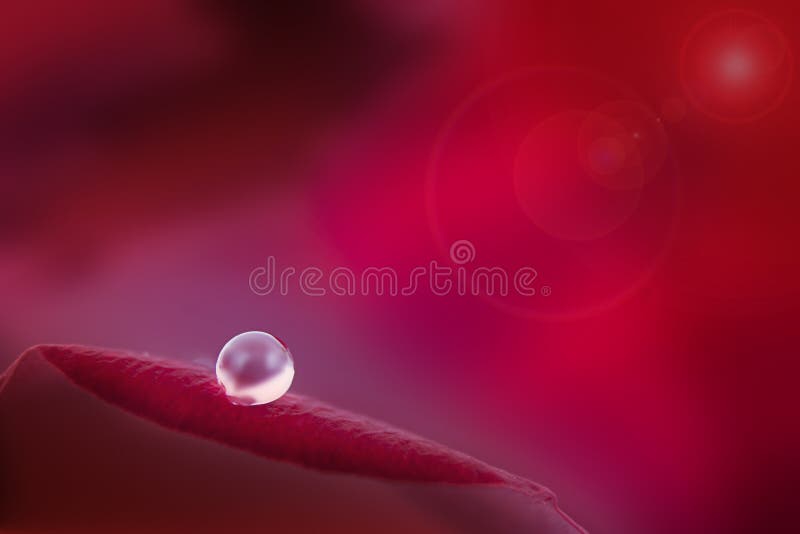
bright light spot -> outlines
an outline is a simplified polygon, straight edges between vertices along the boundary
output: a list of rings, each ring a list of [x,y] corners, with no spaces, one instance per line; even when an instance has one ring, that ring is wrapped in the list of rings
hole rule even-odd
[[[737,83],[745,82],[752,78],[754,67],[752,57],[747,51],[740,49],[731,49],[721,58],[721,67],[722,73],[725,79],[730,82]]]

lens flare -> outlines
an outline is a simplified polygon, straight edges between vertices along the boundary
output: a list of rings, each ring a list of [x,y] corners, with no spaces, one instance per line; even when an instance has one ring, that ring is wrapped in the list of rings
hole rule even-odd
[[[584,151],[577,141],[584,124],[591,119],[592,113],[577,110],[560,113],[544,120],[533,128],[523,142],[517,156],[514,171],[514,185],[518,201],[523,210],[538,227],[549,234],[563,239],[576,240],[596,239],[613,231],[625,222],[637,208],[640,193],[636,187],[626,190],[609,188],[589,177],[581,162],[596,171],[594,175],[602,177],[617,175],[626,163],[626,149],[617,136],[598,136]]]
[[[727,10],[707,17],[695,26],[685,41],[681,56],[681,80],[685,92],[690,102],[701,111],[723,122],[748,122],[759,118],[780,106],[789,88],[793,74],[793,59],[785,35],[772,23],[758,14],[743,10]]]

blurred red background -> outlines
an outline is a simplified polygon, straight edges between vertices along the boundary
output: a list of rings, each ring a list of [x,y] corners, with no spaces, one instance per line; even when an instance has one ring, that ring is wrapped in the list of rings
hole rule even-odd
[[[128,348],[212,365],[219,349],[233,334],[252,329],[271,331],[289,345],[296,359],[295,390],[392,422],[544,483],[558,494],[565,510],[593,533],[789,532],[795,517],[791,496],[798,481],[797,371],[798,267],[798,89],[793,80],[800,23],[790,2],[634,2],[416,1],[399,4],[378,0],[291,3],[154,1],[9,3],[0,8],[0,359],[3,367],[34,343],[67,342]],[[423,290],[412,296],[255,295],[248,286],[249,273],[272,255],[282,267],[392,267],[403,273],[432,260],[447,263],[449,244],[463,238],[475,244],[475,265],[532,266],[553,294],[522,298],[436,296]]]

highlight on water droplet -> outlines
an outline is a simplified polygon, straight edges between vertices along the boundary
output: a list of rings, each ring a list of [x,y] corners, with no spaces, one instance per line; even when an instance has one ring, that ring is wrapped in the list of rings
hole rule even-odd
[[[290,351],[282,342],[268,333],[257,331],[248,331],[235,336],[224,345],[219,354],[216,365],[216,376],[232,403],[246,406],[266,404],[275,401],[286,393],[290,387],[294,376],[294,365]]]

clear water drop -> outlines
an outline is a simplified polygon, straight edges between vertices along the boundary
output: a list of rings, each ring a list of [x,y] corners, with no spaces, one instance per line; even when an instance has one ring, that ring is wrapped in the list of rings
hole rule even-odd
[[[216,363],[216,376],[232,403],[249,406],[265,404],[276,400],[285,394],[291,385],[294,375],[294,365],[290,351],[282,342],[268,333],[256,331],[250,331],[235,336],[223,346]]]

